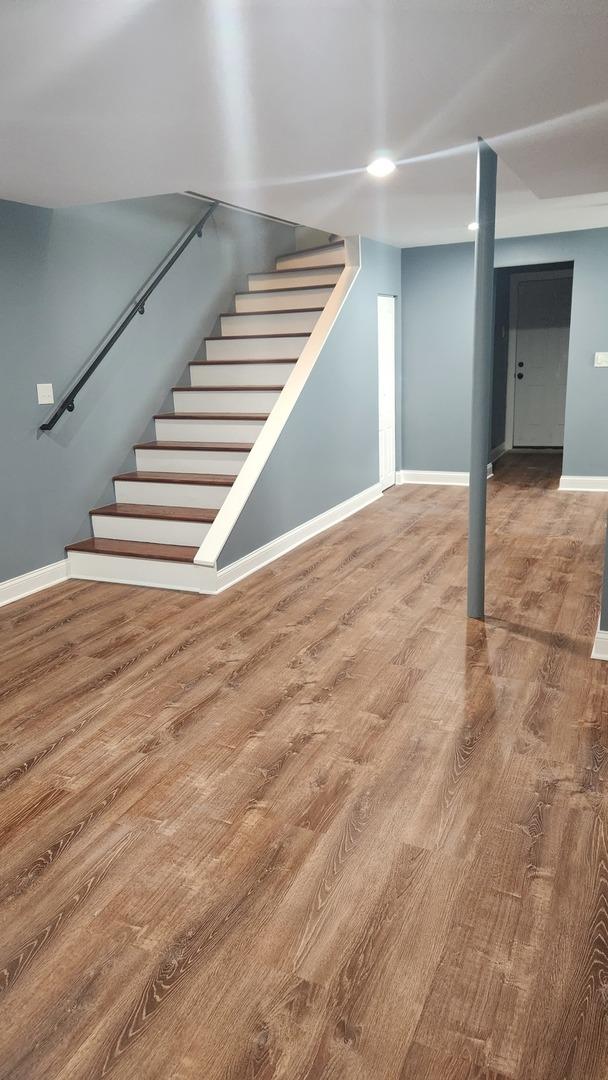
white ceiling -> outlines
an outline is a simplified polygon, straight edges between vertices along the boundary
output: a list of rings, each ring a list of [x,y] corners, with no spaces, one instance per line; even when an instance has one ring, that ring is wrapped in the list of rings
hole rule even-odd
[[[191,189],[338,233],[360,232],[401,246],[471,239],[465,225],[474,217],[475,136],[487,137],[499,154],[498,234],[513,235],[608,225],[608,0],[168,0],[0,0],[0,197],[50,206],[100,201]],[[364,165],[381,150],[404,163],[384,182],[368,177]]]

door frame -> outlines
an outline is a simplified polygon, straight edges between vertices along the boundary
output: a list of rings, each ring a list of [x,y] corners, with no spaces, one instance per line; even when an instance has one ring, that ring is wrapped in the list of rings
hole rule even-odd
[[[562,269],[549,269],[545,271],[541,269],[517,271],[510,275],[509,286],[509,318],[507,380],[505,426],[505,451],[514,449],[513,444],[515,411],[515,386],[517,342],[518,286],[523,280],[543,280],[573,277],[574,272],[572,267]],[[569,371],[569,356],[568,358],[567,378]]]
[[[392,293],[378,293],[376,297],[376,330],[378,347],[377,354],[378,400],[378,440],[379,462],[379,484],[382,484],[383,477],[381,471],[382,464],[380,454],[380,385],[381,373],[380,354],[379,315],[380,301],[388,299],[392,301],[393,311],[393,368],[392,391],[393,423],[393,461],[392,480],[382,488],[382,492],[387,490],[396,483],[397,475],[397,350],[397,296]]]

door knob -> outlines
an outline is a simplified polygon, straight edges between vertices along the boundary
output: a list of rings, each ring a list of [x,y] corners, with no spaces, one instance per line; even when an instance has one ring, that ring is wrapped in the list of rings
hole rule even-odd
[[[522,380],[524,376],[523,375],[522,373],[518,373],[517,375],[517,379],[520,380]]]

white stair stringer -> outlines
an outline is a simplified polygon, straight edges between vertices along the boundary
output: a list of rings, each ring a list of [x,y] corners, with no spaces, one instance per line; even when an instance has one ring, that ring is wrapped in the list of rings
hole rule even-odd
[[[321,353],[332,327],[356,280],[361,267],[360,237],[352,237],[344,242],[346,263],[332,294],[308,339],[271,413],[221,507],[195,558],[196,563],[217,573],[217,561],[285,425]],[[229,567],[219,571],[217,591],[221,590],[223,581],[230,581]],[[249,558],[247,574],[256,569],[255,558]],[[369,493],[370,500],[381,492],[378,485],[378,492]]]
[[[355,239],[278,258],[273,272],[249,275],[247,293],[236,294],[235,311],[220,318],[220,336],[206,339],[206,359],[189,364],[189,385],[173,388],[174,411],[154,417],[156,441],[135,446],[136,470],[114,478],[115,504],[91,510],[92,539],[68,545],[67,576],[213,594],[236,580],[235,574],[217,570],[218,558],[316,362],[330,330],[360,269],[359,240]],[[256,554],[247,558],[245,574],[256,568]],[[281,541],[271,549],[281,554]]]

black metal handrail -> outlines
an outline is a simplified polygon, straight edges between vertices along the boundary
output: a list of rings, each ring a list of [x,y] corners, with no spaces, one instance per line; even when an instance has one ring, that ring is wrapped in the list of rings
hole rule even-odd
[[[200,219],[187,234],[171,256],[162,261],[149,284],[141,294],[132,302],[110,338],[95,355],[81,376],[65,396],[46,422],[39,426],[41,431],[50,431],[64,413],[75,411],[75,398],[116,343],[137,314],[144,315],[146,302],[174,264],[196,236],[201,237],[206,223],[220,203],[215,200]]]

